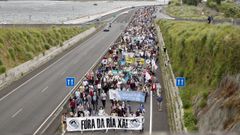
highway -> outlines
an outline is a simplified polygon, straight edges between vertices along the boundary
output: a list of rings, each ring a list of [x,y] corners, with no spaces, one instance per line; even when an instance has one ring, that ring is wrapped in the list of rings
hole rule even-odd
[[[170,130],[169,128],[168,121],[168,117],[166,103],[165,99],[163,101],[163,109],[160,113],[157,108],[158,108],[156,98],[158,97],[154,96],[153,97],[153,110],[152,115],[153,113],[152,128],[152,133],[155,135],[159,134],[164,135],[169,135]],[[149,95],[145,104],[144,104],[146,112],[144,116],[145,120],[144,127],[144,132],[134,131],[114,130],[109,130],[108,132],[102,131],[87,132],[83,132],[84,135],[126,135],[130,135],[149,134],[150,118],[150,98]],[[157,79],[160,83],[162,87],[163,88],[163,84],[162,79],[163,81],[161,74],[161,68],[159,64],[158,63],[158,67],[159,67],[156,73]],[[139,103],[130,102],[131,105],[133,110],[136,110],[139,105]],[[80,132],[66,132],[65,135],[76,135],[80,134]],[[160,15],[157,13],[156,12],[157,18],[169,19],[168,18],[167,16]],[[109,101],[105,110],[106,112],[110,112],[110,106]],[[125,19],[121,17],[117,20],[123,22]],[[162,89],[162,93],[165,98],[165,94],[164,89]]]
[[[1,90],[0,107],[0,128],[1,134],[33,134],[43,122],[59,104],[64,98],[69,93],[70,89],[65,87],[65,77],[70,76],[75,77],[78,82],[97,60],[102,54],[116,39],[126,25],[127,23],[121,18],[130,18],[131,14],[130,14],[120,16],[112,26],[111,30],[108,32],[99,32],[86,41],[67,53],[56,61],[47,66],[42,69],[38,69],[39,73],[33,72],[28,79],[25,78],[18,80],[17,85],[13,83],[13,84]]]
[[[0,91],[0,129],[1,135],[8,134],[16,134],[20,135],[25,134],[33,134],[53,111],[62,101],[70,91],[71,88],[65,88],[65,78],[69,76],[75,77],[78,82],[85,74],[97,61],[116,39],[124,28],[134,12],[130,12],[122,15],[112,24],[112,27],[109,32],[100,31],[84,42],[78,45],[73,49],[63,54],[32,72],[26,76],[8,86]],[[167,119],[167,114],[165,105],[165,101],[162,113],[157,111],[157,106],[155,98],[153,104],[153,132],[168,132],[169,130]],[[145,132],[148,132],[149,128],[149,112],[147,112],[146,117]],[[145,106],[147,111],[149,109],[149,98]],[[158,74],[160,75],[160,70]]]

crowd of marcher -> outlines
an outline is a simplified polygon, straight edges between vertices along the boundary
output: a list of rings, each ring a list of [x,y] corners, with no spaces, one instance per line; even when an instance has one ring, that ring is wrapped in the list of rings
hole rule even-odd
[[[109,90],[124,91],[139,91],[145,93],[145,103],[151,90],[155,91],[155,94],[161,97],[160,88],[156,85],[157,81],[155,74],[156,69],[158,68],[157,64],[158,60],[159,47],[157,45],[157,37],[153,22],[153,14],[155,11],[155,7],[146,7],[137,10],[134,15],[132,20],[129,24],[126,29],[121,35],[117,42],[109,48],[108,52],[102,59],[100,63],[96,68],[96,70],[89,72],[84,78],[82,83],[69,100],[69,110],[68,114],[64,113],[63,117],[66,118],[66,116],[75,117],[102,116],[108,116],[106,115],[126,117],[131,116],[143,116],[145,112],[144,103],[139,103],[139,107],[134,111],[128,101],[118,101],[115,99],[109,100]]]

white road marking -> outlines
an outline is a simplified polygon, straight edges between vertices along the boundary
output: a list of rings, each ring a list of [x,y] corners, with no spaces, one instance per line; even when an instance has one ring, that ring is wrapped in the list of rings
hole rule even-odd
[[[153,103],[152,99],[153,98],[152,95],[153,97],[152,93],[153,94],[151,90],[150,93],[150,122],[149,131],[149,135],[152,135],[152,118],[153,108],[153,104],[152,101]]]
[[[46,87],[42,90],[40,91],[42,92],[46,91],[48,88],[48,86]]]
[[[11,116],[13,118],[19,114],[23,109],[24,108],[21,108]]]

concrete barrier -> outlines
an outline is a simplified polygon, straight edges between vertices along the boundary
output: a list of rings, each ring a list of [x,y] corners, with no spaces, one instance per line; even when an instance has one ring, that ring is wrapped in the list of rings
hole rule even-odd
[[[159,44],[158,44],[161,49],[160,50],[160,63],[162,71],[163,81],[165,89],[167,103],[168,117],[169,121],[169,125],[171,132],[182,133],[180,132],[185,132],[187,131],[185,127],[184,126],[183,113],[184,115],[183,109],[183,105],[180,97],[178,91],[179,91],[178,87],[175,86],[175,77],[173,73],[171,65],[169,62],[169,57],[167,51],[165,53],[164,50],[165,44],[163,40],[162,34],[158,25],[155,22],[155,28],[156,26],[158,36]]]
[[[87,37],[96,31],[96,29],[95,27],[91,27],[91,28],[79,34],[68,40],[64,42],[62,46],[53,47],[30,60],[16,67],[9,70],[5,73],[1,75],[0,76],[0,89],[14,81],[20,78],[27,73],[28,73],[47,62],[62,52],[71,47],[78,42],[83,39]]]

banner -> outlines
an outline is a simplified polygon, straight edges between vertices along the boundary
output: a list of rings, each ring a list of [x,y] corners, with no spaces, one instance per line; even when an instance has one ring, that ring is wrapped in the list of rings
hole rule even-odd
[[[109,92],[109,98],[113,100],[114,99],[121,101],[128,101],[141,102],[145,102],[145,93],[136,91],[122,91],[114,90],[110,89]]]
[[[135,62],[135,58],[130,57],[126,57],[126,63],[131,64]]]
[[[144,65],[145,61],[143,58],[136,58],[136,61],[139,61],[140,64]]]
[[[143,127],[144,120],[143,116],[139,117],[119,117],[113,116],[115,117],[109,116],[96,116],[92,117],[72,117],[66,118],[67,126],[67,131],[88,131],[101,130],[114,129],[133,130],[141,130]]]

